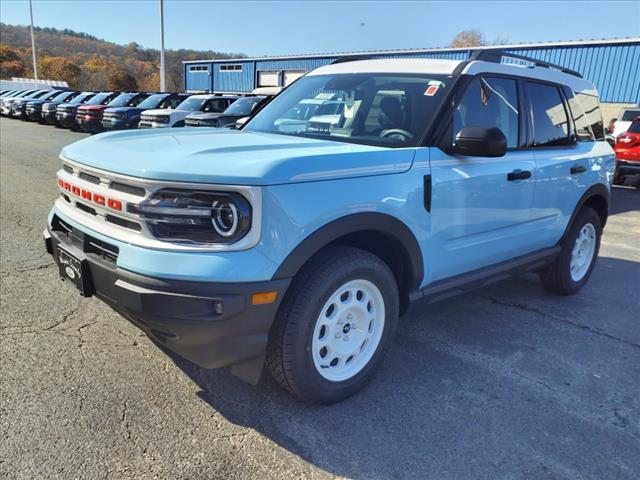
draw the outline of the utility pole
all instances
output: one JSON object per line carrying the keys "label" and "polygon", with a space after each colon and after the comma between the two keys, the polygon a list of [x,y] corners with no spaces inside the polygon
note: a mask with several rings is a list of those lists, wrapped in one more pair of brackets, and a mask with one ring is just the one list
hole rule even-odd
{"label": "utility pole", "polygon": [[163,0],[159,0],[160,6],[160,24],[161,38],[160,61],[160,92],[166,92],[165,77],[165,69],[164,46],[164,25],[163,4]]}
{"label": "utility pole", "polygon": [[32,50],[33,68],[34,78],[37,82],[38,79],[37,70],[36,55],[33,25],[32,0],[29,0],[30,22],[31,42]]}

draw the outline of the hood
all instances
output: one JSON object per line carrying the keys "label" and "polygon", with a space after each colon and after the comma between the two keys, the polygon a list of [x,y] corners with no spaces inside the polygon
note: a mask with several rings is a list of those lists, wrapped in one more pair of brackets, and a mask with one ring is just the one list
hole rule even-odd
{"label": "hood", "polygon": [[140,109],[135,107],[111,107],[107,109],[106,108],[105,112],[116,113],[126,113],[138,111],[142,111],[144,109]]}
{"label": "hood", "polygon": [[109,108],[108,106],[104,105],[85,105],[83,106],[79,106],[78,109],[85,110],[91,110],[100,111]]}
{"label": "hood", "polygon": [[270,185],[398,173],[408,170],[413,162],[414,150],[410,148],[387,148],[304,138],[292,136],[222,129],[180,128],[168,132],[163,129],[111,132],[92,136],[65,147],[60,154],[64,157],[99,169],[131,176],[157,180],[246,185]]}
{"label": "hood", "polygon": [[157,115],[169,115],[174,112],[182,112],[182,110],[170,109],[149,109],[141,111],[143,112],[141,113],[147,116],[148,115],[154,116]]}
{"label": "hood", "polygon": [[204,112],[197,112],[189,114],[186,118],[188,119],[205,120],[213,120],[218,118],[222,116],[223,115],[222,113]]}

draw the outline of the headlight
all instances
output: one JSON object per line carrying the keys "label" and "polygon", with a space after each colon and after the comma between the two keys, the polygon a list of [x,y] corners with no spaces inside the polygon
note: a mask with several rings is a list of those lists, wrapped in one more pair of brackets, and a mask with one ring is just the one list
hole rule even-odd
{"label": "headlight", "polygon": [[154,117],[152,121],[154,121],[160,123],[169,123],[169,116],[163,115],[158,116]]}
{"label": "headlight", "polygon": [[251,204],[241,194],[233,192],[215,192],[173,189],[164,189],[156,192],[150,198],[139,204],[128,204],[128,212],[139,215],[156,238],[172,242],[207,244],[232,244],[244,237],[251,229]]}

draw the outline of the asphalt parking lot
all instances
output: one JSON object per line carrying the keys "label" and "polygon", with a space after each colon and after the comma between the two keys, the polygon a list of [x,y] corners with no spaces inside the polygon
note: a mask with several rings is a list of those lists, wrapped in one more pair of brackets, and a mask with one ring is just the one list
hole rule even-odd
{"label": "asphalt parking lot", "polygon": [[640,468],[640,190],[615,188],[613,206],[595,273],[583,291],[569,298],[546,294],[533,275],[429,306],[416,305],[401,323],[396,340],[374,382],[359,395],[331,407],[310,407],[295,402],[265,374],[257,387],[248,386],[225,371],[209,371],[163,353],[133,326],[96,299],[83,299],[58,277],[57,270],[44,250],[41,236],[49,208],[57,193],[55,181],[59,149],[85,135],[4,118],[0,122],[1,235],[0,426],[0,477],[8,479],[323,479],[347,477],[361,479],[638,479]]}

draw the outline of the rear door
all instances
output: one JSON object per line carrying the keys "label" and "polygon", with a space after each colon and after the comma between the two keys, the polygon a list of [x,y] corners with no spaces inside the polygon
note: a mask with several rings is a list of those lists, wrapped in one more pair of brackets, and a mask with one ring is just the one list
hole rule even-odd
{"label": "rear door", "polygon": [[555,244],[562,234],[578,200],[591,184],[591,163],[589,159],[595,156],[594,150],[595,142],[588,121],[588,113],[576,111],[574,116],[569,105],[569,97],[574,110],[580,108],[577,100],[567,96],[563,89],[556,85],[533,81],[526,81],[526,89],[530,112],[530,121],[532,141],[530,147],[536,158],[536,169],[533,177],[536,185],[532,219],[538,227],[536,235],[541,248]]}
{"label": "rear door", "polygon": [[432,193],[432,230],[428,271],[430,282],[481,268],[534,251],[535,242],[532,236],[531,215],[534,193],[534,177],[535,161],[532,153],[524,148],[526,141],[524,102],[521,85],[517,79],[508,77],[480,76],[471,81],[454,111],[454,115],[447,129],[448,141],[452,143],[458,131],[466,126],[497,127],[507,138],[507,153],[504,157],[493,158],[450,155],[435,147],[431,152]]}

